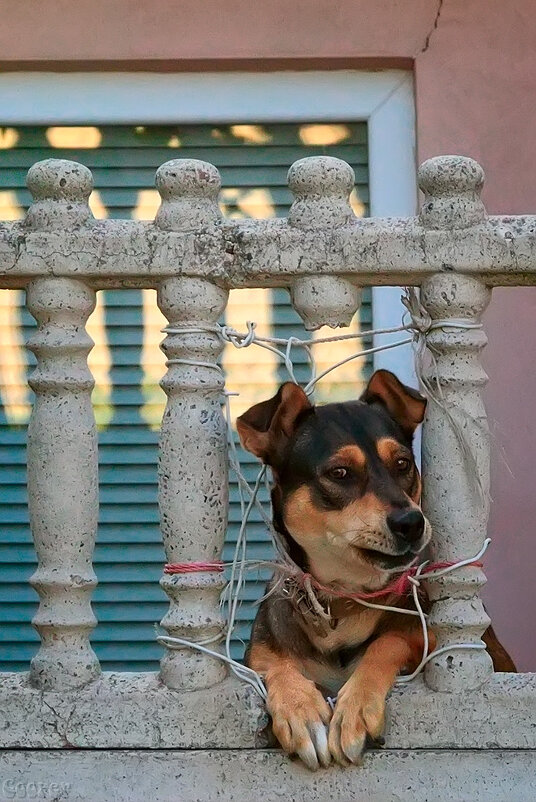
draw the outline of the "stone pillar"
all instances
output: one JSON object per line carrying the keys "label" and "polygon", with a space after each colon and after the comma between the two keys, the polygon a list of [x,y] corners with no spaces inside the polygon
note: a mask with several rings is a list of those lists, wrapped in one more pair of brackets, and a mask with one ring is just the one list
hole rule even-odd
{"label": "stone pillar", "polygon": [[[40,605],[33,622],[41,637],[41,647],[31,663],[30,680],[43,689],[61,690],[81,686],[98,676],[101,668],[88,640],[96,621],[90,606],[90,597],[96,582],[92,561],[98,518],[98,480],[97,437],[91,397],[94,382],[87,366],[87,356],[93,344],[85,329],[85,324],[95,304],[95,292],[77,280],[48,277],[33,280],[27,288],[27,306],[40,325],[27,345],[37,358],[37,365],[28,382],[36,394],[28,431],[28,488],[30,521],[39,563],[30,582],[40,595]],[[28,186],[35,200],[28,212],[24,225],[33,230],[69,230],[91,218],[88,201],[92,186],[91,171],[77,163],[52,159],[33,165],[28,174]]]}
{"label": "stone pillar", "polygon": [[[352,223],[356,219],[348,199],[356,181],[351,167],[343,161],[332,157],[319,156],[301,159],[292,165],[288,174],[288,184],[295,198],[288,215],[289,225],[306,230],[332,229]],[[301,317],[307,330],[315,330],[326,324],[332,327],[348,326],[360,304],[360,290],[344,277],[319,275],[301,277],[294,280],[291,290],[292,304]]]}
{"label": "stone pillar", "polygon": [[[210,562],[221,558],[227,522],[228,491],[226,426],[222,412],[223,373],[216,365],[223,345],[214,328],[225,308],[228,292],[209,281],[188,277],[166,279],[158,288],[158,302],[172,329],[161,346],[168,360],[168,372],[161,383],[168,397],[161,430],[159,460],[159,502],[162,534],[167,562]],[[217,203],[220,181],[218,171],[212,165],[195,160],[172,160],[158,169],[156,183],[163,200],[155,221],[159,227],[174,231],[186,231],[213,226],[221,217]],[[170,606],[161,623],[170,635],[200,642],[216,638],[225,628],[218,601],[225,582],[220,572],[198,572],[163,576],[160,583],[170,599]],[[167,650],[161,662],[161,677],[169,688],[189,690],[211,687],[226,677],[226,667],[221,661],[185,647],[180,650]],[[211,642],[210,649],[218,649],[217,642]]]}
{"label": "stone pillar", "polygon": [[[433,526],[433,557],[441,561],[459,561],[479,552],[486,536],[489,511],[489,468],[490,454],[488,424],[481,394],[487,378],[480,362],[480,352],[488,340],[482,328],[466,329],[454,327],[432,329],[426,338],[434,359],[425,373],[435,388],[439,382],[441,390],[441,403],[448,408],[460,434],[456,435],[448,416],[439,404],[429,401],[423,431],[423,507]],[[471,159],[456,157],[440,157],[424,162],[419,173],[420,186],[425,196],[420,217],[422,225],[428,229],[447,230],[465,228],[485,221],[485,210],[479,196],[484,176],[480,166]],[[486,579],[481,568],[467,566],[428,584],[430,598],[434,601],[429,621],[438,638],[438,647],[459,643],[482,644],[481,637],[490,622],[478,593]],[[425,281],[421,289],[421,302],[433,320],[462,320],[478,323],[490,300],[491,290],[475,278],[442,272]],[[435,690],[457,692],[478,688],[492,673],[492,661],[485,650],[454,650],[433,658],[424,670],[427,684]]]}

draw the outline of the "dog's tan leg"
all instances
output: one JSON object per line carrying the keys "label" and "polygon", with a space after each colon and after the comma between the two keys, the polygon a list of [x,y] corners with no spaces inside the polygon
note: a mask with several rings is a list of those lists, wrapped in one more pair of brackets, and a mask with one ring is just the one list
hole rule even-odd
{"label": "dog's tan leg", "polygon": [[331,710],[316,686],[302,674],[298,660],[288,655],[278,654],[263,643],[253,643],[247,663],[264,678],[268,693],[267,708],[272,718],[272,727],[275,736],[284,750],[291,754],[297,754],[309,769],[314,770],[318,769],[319,765],[328,766],[332,759],[328,746],[327,729],[331,716]]}
{"label": "dog's tan leg", "polygon": [[[360,764],[364,750],[367,733],[373,738],[378,738],[383,730],[386,697],[400,671],[406,667],[410,670],[418,664],[422,656],[423,642],[422,633],[398,631],[392,631],[381,635],[369,646],[355,671],[339,692],[329,729],[329,748],[334,759],[341,765]],[[430,651],[435,647],[435,638],[430,631]]]}

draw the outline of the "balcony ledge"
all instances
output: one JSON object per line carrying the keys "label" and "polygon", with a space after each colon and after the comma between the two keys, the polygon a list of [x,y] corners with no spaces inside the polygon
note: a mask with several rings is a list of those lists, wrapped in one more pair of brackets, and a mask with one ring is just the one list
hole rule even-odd
{"label": "balcony ledge", "polygon": [[[0,749],[55,749],[68,748],[89,749],[250,749],[267,745],[263,731],[267,720],[260,701],[252,689],[230,678],[212,689],[184,692],[170,690],[161,683],[157,674],[107,673],[83,688],[63,691],[41,691],[30,686],[27,674],[3,674],[0,684]],[[536,749],[536,674],[496,674],[481,689],[458,696],[430,691],[421,678],[408,686],[395,688],[388,703],[386,746],[391,749]]]}

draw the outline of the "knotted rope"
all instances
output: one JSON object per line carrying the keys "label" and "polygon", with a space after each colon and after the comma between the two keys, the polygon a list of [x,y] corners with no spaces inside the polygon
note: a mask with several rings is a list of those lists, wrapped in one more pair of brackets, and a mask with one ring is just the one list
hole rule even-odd
{"label": "knotted rope", "polygon": [[[226,564],[220,561],[166,564],[165,574],[230,570],[230,577],[220,603],[228,605],[228,622],[224,653],[207,648],[207,644],[221,639],[222,633],[200,642],[163,635],[157,635],[157,641],[170,648],[192,648],[226,662],[238,678],[252,686],[264,700],[267,695],[262,676],[231,657],[230,647],[240,596],[247,569],[272,568],[280,575],[269,594],[275,591],[285,576],[292,576],[302,583],[311,597],[312,606],[319,603],[312,588],[335,597],[349,598],[366,607],[420,617],[423,633],[423,654],[419,665],[412,674],[399,677],[396,682],[404,683],[413,680],[432,657],[456,649],[485,649],[485,644],[465,643],[453,644],[439,648],[428,654],[429,647],[426,617],[421,605],[418,592],[423,579],[436,579],[465,565],[477,565],[491,542],[488,537],[477,555],[455,562],[430,564],[426,561],[403,572],[388,588],[370,593],[353,594],[320,584],[310,575],[303,572],[290,558],[285,545],[258,497],[262,483],[269,487],[266,466],[261,467],[253,487],[249,485],[241,470],[231,423],[230,396],[236,394],[223,391],[229,443],[229,461],[238,483],[241,511],[241,523],[232,562]],[[189,334],[215,334],[225,343],[229,343],[238,349],[256,345],[277,355],[284,363],[291,380],[297,384],[292,358],[292,349],[298,347],[305,350],[311,369],[311,377],[303,389],[310,396],[317,383],[327,375],[348,362],[375,353],[413,343],[415,352],[415,370],[422,393],[443,411],[457,438],[470,475],[474,476],[481,499],[486,497],[473,453],[465,431],[453,415],[451,407],[444,397],[437,370],[434,381],[425,374],[425,355],[427,351],[427,334],[436,329],[479,329],[483,324],[471,320],[454,318],[433,320],[421,303],[415,288],[406,288],[402,300],[410,319],[399,326],[309,340],[258,336],[255,322],[248,322],[246,332],[239,332],[230,326],[168,327],[163,331],[168,335]],[[311,346],[400,332],[412,333],[410,337],[358,351],[317,374]],[[248,561],[246,531],[250,513],[255,506],[270,534],[277,557],[276,561]],[[370,600],[388,594],[403,596],[411,591],[416,610],[378,604]],[[210,368],[224,375],[220,365],[193,359],[171,358],[166,365],[179,364]],[[431,356],[435,366],[435,358],[432,351]]]}

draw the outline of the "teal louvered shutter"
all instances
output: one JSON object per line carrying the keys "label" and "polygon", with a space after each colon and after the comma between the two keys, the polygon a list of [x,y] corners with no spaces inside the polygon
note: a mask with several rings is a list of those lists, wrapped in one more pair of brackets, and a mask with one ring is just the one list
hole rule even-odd
{"label": "teal louvered shutter", "polygon": [[[161,652],[154,639],[154,626],[167,610],[167,599],[158,585],[164,558],[158,526],[156,461],[158,430],[165,398],[157,382],[163,371],[163,357],[158,348],[162,320],[152,291],[128,289],[99,292],[99,305],[88,326],[96,344],[90,359],[97,383],[93,396],[99,432],[100,514],[95,563],[99,584],[92,598],[99,623],[91,640],[105,670],[155,670]],[[222,208],[229,217],[285,217],[292,199],[285,182],[289,164],[305,156],[327,154],[347,160],[356,171],[357,191],[353,202],[358,214],[367,214],[367,132],[365,123],[324,124],[72,127],[52,128],[23,127],[2,132],[0,155],[0,219],[21,218],[31,199],[25,187],[26,171],[35,161],[53,156],[81,161],[93,170],[96,191],[91,202],[96,217],[152,219],[159,201],[154,188],[154,172],[161,163],[175,157],[200,158],[216,164],[222,175]],[[37,563],[28,524],[25,465],[26,428],[32,399],[25,381],[35,359],[22,346],[36,324],[25,309],[22,291],[0,291],[0,537],[0,670],[25,670],[37,646],[37,636],[30,624],[38,598],[27,582]],[[284,289],[260,291],[233,291],[226,320],[243,331],[247,318],[264,316],[265,328],[276,336],[304,336],[303,327]],[[274,393],[278,382],[288,379],[281,366],[265,361],[254,350],[235,352],[229,346],[223,359],[231,389],[241,389],[238,411]],[[318,400],[355,397],[371,369],[370,360],[346,368],[319,391]],[[248,577],[234,642],[234,654],[240,656],[256,609],[251,603],[262,594],[259,575]],[[236,480],[231,476],[229,525],[224,559],[230,559],[240,524],[240,510]],[[267,534],[256,511],[249,529],[250,557],[262,559],[271,555]],[[304,352],[294,351],[298,379],[304,382],[309,374]],[[358,325],[369,329],[371,320],[370,296],[366,291]],[[251,455],[240,453],[247,478],[254,479],[259,464]],[[322,358],[334,361],[333,348]]]}

